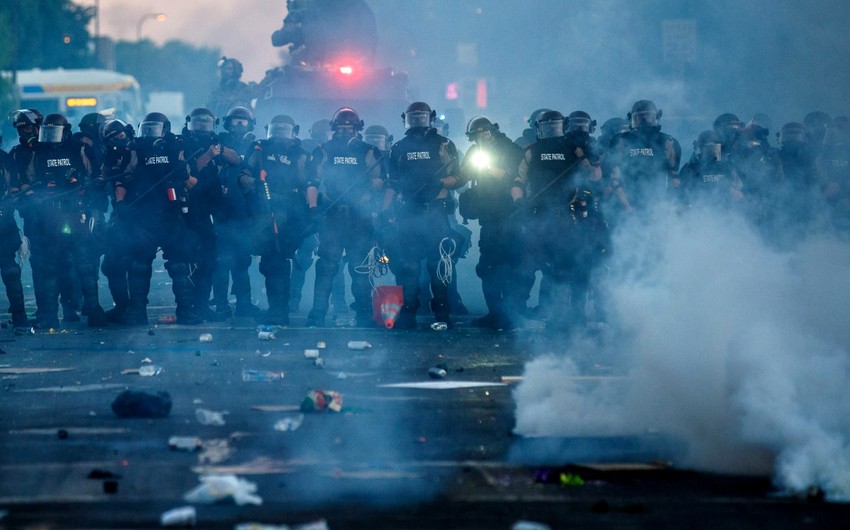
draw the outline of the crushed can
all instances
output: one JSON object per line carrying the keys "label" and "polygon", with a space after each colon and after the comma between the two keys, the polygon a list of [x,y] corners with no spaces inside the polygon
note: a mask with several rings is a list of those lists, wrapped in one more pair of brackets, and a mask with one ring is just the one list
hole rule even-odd
{"label": "crushed can", "polygon": [[347,344],[348,349],[353,350],[365,350],[371,348],[372,346],[371,344],[365,341],[349,341]]}

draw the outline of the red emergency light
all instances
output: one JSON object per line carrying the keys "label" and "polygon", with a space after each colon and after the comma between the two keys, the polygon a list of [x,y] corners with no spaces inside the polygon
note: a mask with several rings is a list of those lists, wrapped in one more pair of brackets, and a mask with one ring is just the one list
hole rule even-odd
{"label": "red emergency light", "polygon": [[349,65],[339,66],[339,72],[344,75],[349,76],[351,76],[354,72],[354,68]]}

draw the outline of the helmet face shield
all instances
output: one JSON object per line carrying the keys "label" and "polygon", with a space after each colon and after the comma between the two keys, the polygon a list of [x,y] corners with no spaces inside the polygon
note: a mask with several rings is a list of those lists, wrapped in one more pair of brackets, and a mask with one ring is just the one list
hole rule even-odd
{"label": "helmet face shield", "polygon": [[144,138],[160,138],[163,136],[164,126],[163,122],[155,121],[145,121],[140,124],[139,131],[140,136]]}
{"label": "helmet face shield", "polygon": [[405,124],[407,128],[424,127],[430,127],[431,121],[431,113],[426,111],[413,111],[405,114]]}
{"label": "helmet face shield", "polygon": [[552,120],[544,122],[538,122],[538,136],[542,139],[553,138],[563,136],[564,134],[563,126],[564,124],[563,120]]}
{"label": "helmet face shield", "polygon": [[657,123],[657,111],[648,110],[644,111],[639,111],[631,113],[631,125],[633,129],[637,129],[645,127],[654,127]]}
{"label": "helmet face shield", "polygon": [[195,132],[214,132],[215,120],[213,116],[204,114],[203,115],[191,116],[188,126],[188,130]]}
{"label": "helmet face shield", "polygon": [[61,125],[42,125],[39,131],[38,140],[39,142],[44,143],[57,144],[62,142],[64,133],[65,127]]}
{"label": "helmet face shield", "polygon": [[273,123],[268,126],[267,133],[267,139],[289,140],[293,138],[294,130],[294,125],[287,123]]}
{"label": "helmet face shield", "polygon": [[385,151],[387,146],[387,136],[382,134],[365,134],[363,138],[364,142],[382,151]]}
{"label": "helmet face shield", "polygon": [[590,133],[591,125],[591,119],[578,117],[579,118],[569,118],[569,122],[568,127],[569,132],[581,131],[585,132]]}

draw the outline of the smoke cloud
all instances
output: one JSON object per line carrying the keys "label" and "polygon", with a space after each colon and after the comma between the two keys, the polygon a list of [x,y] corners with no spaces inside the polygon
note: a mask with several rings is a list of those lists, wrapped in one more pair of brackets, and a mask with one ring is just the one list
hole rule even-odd
{"label": "smoke cloud", "polygon": [[[516,389],[516,433],[530,437],[554,437],[640,434],[655,429],[686,442],[687,452],[676,466],[714,472],[773,474],[778,488],[795,493],[818,485],[830,500],[850,501],[850,369],[848,358],[850,342],[845,324],[850,308],[846,295],[850,286],[850,244],[828,236],[814,236],[799,242],[791,251],[772,248],[741,216],[700,209],[680,213],[659,211],[650,220],[630,218],[618,228],[606,284],[616,331],[601,341],[573,340],[563,356],[544,355],[527,364],[522,384]],[[587,373],[578,367],[589,359],[609,359],[616,372],[627,377],[590,382],[575,377]]]}

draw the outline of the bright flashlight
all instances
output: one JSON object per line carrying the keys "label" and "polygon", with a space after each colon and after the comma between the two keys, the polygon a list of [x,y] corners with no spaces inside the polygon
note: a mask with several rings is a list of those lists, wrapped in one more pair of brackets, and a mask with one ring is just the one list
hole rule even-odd
{"label": "bright flashlight", "polygon": [[472,156],[472,162],[475,167],[479,169],[486,169],[490,167],[491,163],[491,158],[489,154],[481,150],[477,150]]}

